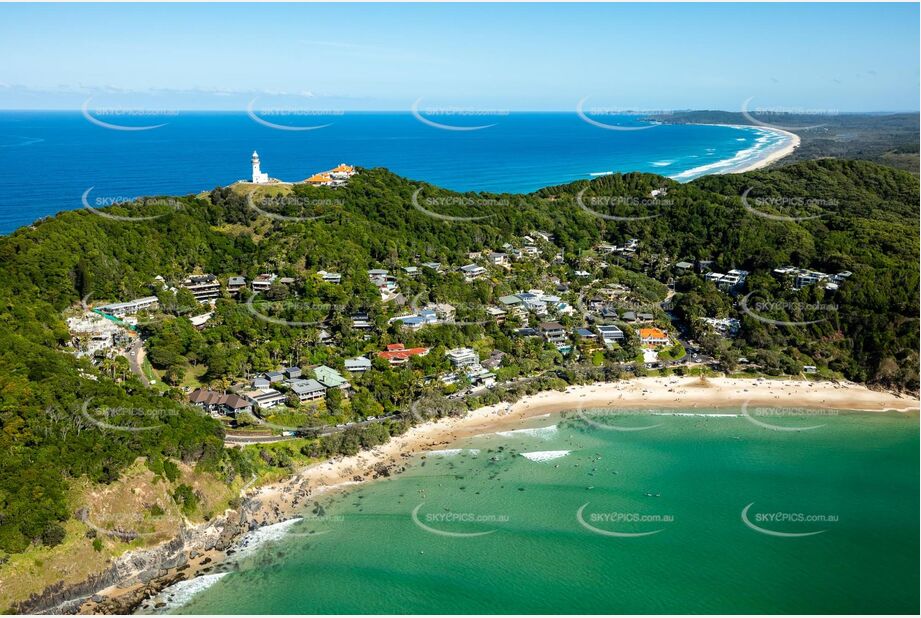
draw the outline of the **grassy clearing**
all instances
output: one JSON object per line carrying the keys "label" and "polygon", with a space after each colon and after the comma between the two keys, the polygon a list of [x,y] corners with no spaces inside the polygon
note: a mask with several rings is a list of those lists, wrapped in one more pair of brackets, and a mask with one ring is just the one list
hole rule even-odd
{"label": "grassy clearing", "polygon": [[[68,499],[70,512],[86,509],[86,523],[74,517],[63,524],[67,534],[64,541],[55,547],[33,546],[23,553],[11,556],[0,568],[0,609],[9,609],[14,602],[25,599],[55,583],[76,584],[105,569],[112,559],[130,550],[154,546],[173,537],[183,521],[199,523],[221,514],[238,494],[243,480],[237,479],[230,487],[213,474],[200,472],[179,462],[180,477],[173,483],[155,475],[148,469],[143,458],[139,458],[116,482],[108,485],[93,484],[84,480],[73,483]],[[171,494],[181,482],[192,487],[200,502],[198,508],[187,516],[183,516]],[[123,537],[126,531],[138,535],[132,541]],[[102,544],[98,551],[93,546],[96,539]]]}

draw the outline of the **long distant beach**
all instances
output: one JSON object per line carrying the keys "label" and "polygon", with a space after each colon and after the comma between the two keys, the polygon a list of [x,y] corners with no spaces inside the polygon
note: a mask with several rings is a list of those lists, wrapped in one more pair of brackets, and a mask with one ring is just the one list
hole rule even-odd
{"label": "long distant beach", "polygon": [[675,180],[686,182],[708,174],[718,174],[741,173],[759,169],[770,165],[793,153],[802,141],[799,136],[791,132],[773,127],[746,125],[700,125],[704,126],[720,126],[749,131],[754,130],[772,134],[781,138],[778,143],[764,148],[757,146],[744,149],[738,152],[731,158],[718,161],[693,168],[671,176]]}
{"label": "long distant beach", "polygon": [[765,156],[759,160],[735,170],[731,173],[740,173],[754,170],[766,167],[793,153],[801,142],[801,138],[797,135],[791,132],[775,128],[769,128],[761,127],[767,130],[787,136],[789,140],[781,146],[768,150]]}

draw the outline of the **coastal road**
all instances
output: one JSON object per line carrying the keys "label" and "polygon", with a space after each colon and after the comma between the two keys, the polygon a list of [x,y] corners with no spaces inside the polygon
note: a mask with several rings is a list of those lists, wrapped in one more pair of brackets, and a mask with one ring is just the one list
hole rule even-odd
{"label": "coastal road", "polygon": [[126,355],[128,359],[130,370],[138,376],[143,385],[149,387],[150,383],[143,370],[143,364],[146,357],[146,353],[142,340],[139,338],[131,344],[126,351]]}

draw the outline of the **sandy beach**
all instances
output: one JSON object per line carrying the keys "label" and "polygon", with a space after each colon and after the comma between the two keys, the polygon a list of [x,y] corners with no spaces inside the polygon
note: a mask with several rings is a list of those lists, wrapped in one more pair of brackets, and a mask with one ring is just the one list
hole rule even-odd
{"label": "sandy beach", "polygon": [[[423,423],[383,445],[350,457],[340,457],[307,467],[284,481],[246,491],[245,496],[252,507],[246,517],[264,527],[297,517],[309,503],[322,495],[401,472],[413,457],[429,451],[442,449],[463,438],[516,428],[534,418],[560,412],[583,409],[624,409],[642,411],[703,409],[731,413],[743,406],[817,410],[918,413],[920,400],[883,391],[874,391],[855,383],[790,380],[679,377],[648,377],[609,383],[599,383],[570,387],[563,391],[546,391],[525,397],[512,404],[504,403],[478,408],[459,418],[449,418]],[[119,601],[121,613],[170,583],[213,574],[216,566],[231,552],[205,548],[180,569],[172,569],[146,590],[140,584],[108,588],[79,608],[79,613],[111,612],[113,607],[106,602]]]}
{"label": "sandy beach", "polygon": [[879,412],[887,411],[918,412],[919,400],[867,388],[851,382],[814,382],[799,380],[675,377],[648,377],[610,383],[600,383],[570,387],[564,391],[547,391],[524,397],[514,404],[497,404],[476,409],[459,418],[448,418],[421,424],[384,445],[351,457],[341,457],[306,468],[286,482],[257,490],[254,495],[261,502],[280,504],[282,509],[290,508],[291,487],[311,487],[311,497],[379,475],[379,466],[400,467],[407,458],[419,453],[443,448],[459,439],[483,433],[505,430],[536,416],[576,409],[635,409],[640,410],[714,408],[738,408],[744,404],[751,406]]}
{"label": "sandy beach", "polygon": [[733,170],[731,173],[740,173],[763,168],[768,166],[793,153],[801,142],[801,138],[797,135],[788,131],[771,127],[760,127],[766,130],[786,135],[791,139],[782,147],[771,152],[765,157],[759,160],[741,168]]}

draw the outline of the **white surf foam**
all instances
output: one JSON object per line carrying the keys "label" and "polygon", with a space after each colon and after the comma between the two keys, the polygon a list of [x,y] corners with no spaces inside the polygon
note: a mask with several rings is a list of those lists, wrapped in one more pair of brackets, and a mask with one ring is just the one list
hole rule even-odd
{"label": "white surf foam", "polygon": [[664,167],[672,165],[675,162],[672,160],[666,160],[664,161],[658,161],[650,163],[655,167]]}
{"label": "white surf foam", "polygon": [[566,456],[572,452],[569,450],[553,450],[549,451],[541,451],[525,453],[521,453],[522,456],[531,461],[538,462],[542,462],[554,460]]}
{"label": "white surf foam", "polygon": [[[199,576],[193,579],[181,581],[166,588],[143,604],[142,609],[157,613],[165,613],[186,605],[193,597],[214,585],[229,573],[213,573]],[[155,607],[160,603],[165,603],[163,607]]]}
{"label": "white surf foam", "polygon": [[428,455],[434,456],[445,457],[451,457],[459,455],[464,453],[468,453],[474,456],[478,455],[481,451],[478,449],[444,449],[440,450],[436,450],[428,452]]}
{"label": "white surf foam", "polygon": [[302,521],[301,517],[291,519],[259,528],[243,536],[238,543],[234,545],[235,553],[232,557],[238,557],[249,554],[259,547],[268,543],[279,540],[284,537],[292,526]]}
{"label": "white surf foam", "polygon": [[657,416],[668,416],[691,417],[704,417],[723,418],[721,417],[730,418],[737,418],[743,416],[740,414],[724,413],[699,413],[677,412],[653,412],[648,415]]}
{"label": "white surf foam", "polygon": [[546,426],[548,427],[529,428],[497,432],[495,434],[504,437],[519,437],[523,436],[528,437],[537,437],[543,439],[548,439],[554,436],[558,431],[557,425]]}

